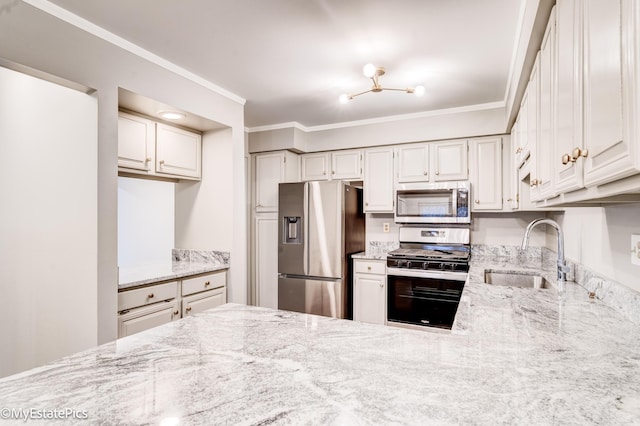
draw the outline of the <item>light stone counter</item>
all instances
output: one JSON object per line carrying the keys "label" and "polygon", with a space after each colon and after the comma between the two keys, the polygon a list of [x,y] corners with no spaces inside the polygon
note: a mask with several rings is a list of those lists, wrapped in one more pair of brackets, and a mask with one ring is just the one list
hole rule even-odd
{"label": "light stone counter", "polygon": [[118,289],[123,290],[147,284],[170,280],[174,280],[191,276],[230,268],[229,267],[229,253],[225,252],[194,250],[190,250],[174,249],[172,253],[172,259],[162,262],[150,263],[128,267],[119,268],[119,280]]}
{"label": "light stone counter", "polygon": [[[86,410],[90,424],[159,424],[163,419],[180,418],[180,425],[337,424],[358,425],[413,424],[631,425],[640,423],[640,327],[597,299],[591,299],[585,289],[569,282],[565,291],[522,289],[482,284],[483,269],[542,270],[553,280],[553,261],[529,258],[503,259],[475,256],[452,333],[442,333],[387,327],[255,307],[229,304],[107,344],[20,374],[0,379],[1,407]],[[70,418],[59,424],[74,423]]]}

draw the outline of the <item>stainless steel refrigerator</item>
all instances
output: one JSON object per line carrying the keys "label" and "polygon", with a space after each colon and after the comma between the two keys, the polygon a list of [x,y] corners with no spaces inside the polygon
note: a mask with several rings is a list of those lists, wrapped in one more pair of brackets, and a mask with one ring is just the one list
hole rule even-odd
{"label": "stainless steel refrigerator", "polygon": [[339,318],[352,318],[352,277],[350,255],[365,250],[365,219],[362,207],[362,190],[341,181],[316,181],[299,183],[283,183],[279,185],[278,308],[281,309]]}

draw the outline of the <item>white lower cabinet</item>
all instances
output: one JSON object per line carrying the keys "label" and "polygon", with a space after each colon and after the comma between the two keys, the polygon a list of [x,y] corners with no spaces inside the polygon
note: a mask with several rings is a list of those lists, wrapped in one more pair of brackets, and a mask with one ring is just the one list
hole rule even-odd
{"label": "white lower cabinet", "polygon": [[354,291],[354,320],[364,322],[384,325],[386,322],[386,260],[374,260],[354,259]]}
{"label": "white lower cabinet", "polygon": [[204,310],[212,308],[226,303],[226,269],[210,273],[187,278],[181,281],[154,284],[139,288],[118,292],[118,337],[122,338]]}
{"label": "white lower cabinet", "polygon": [[182,316],[185,317],[226,303],[226,287],[222,287],[217,289],[195,294],[182,299]]}
{"label": "white lower cabinet", "polygon": [[278,309],[278,225],[277,214],[260,214],[255,217],[254,259],[256,294],[256,306]]}
{"label": "white lower cabinet", "polygon": [[178,307],[178,303],[175,299],[171,301],[162,302],[151,305],[138,308],[132,309],[118,316],[118,337],[121,338],[164,324],[180,318],[180,311]]}

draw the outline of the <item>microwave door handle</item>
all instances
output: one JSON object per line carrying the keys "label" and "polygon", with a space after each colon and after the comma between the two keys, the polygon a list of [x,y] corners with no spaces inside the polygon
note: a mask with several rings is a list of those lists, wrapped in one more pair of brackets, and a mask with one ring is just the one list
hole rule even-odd
{"label": "microwave door handle", "polygon": [[452,217],[457,218],[457,207],[458,193],[457,195],[458,190],[457,189],[453,189],[452,192],[452,198],[453,196],[452,205],[453,209],[452,213]]}

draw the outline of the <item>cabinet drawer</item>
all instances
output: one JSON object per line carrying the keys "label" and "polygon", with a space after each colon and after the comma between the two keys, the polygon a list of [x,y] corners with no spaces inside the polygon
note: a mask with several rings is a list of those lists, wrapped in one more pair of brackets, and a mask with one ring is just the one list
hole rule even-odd
{"label": "cabinet drawer", "polygon": [[222,287],[217,289],[205,292],[182,299],[182,316],[185,317],[226,303],[226,287]]}
{"label": "cabinet drawer", "polygon": [[363,273],[382,274],[382,275],[386,274],[386,261],[384,260],[377,261],[371,260],[354,260],[355,266],[355,273]]}
{"label": "cabinet drawer", "polygon": [[170,302],[160,303],[135,309],[118,316],[118,338],[125,337],[175,320],[180,318],[180,311],[178,307],[178,301],[174,301]]}
{"label": "cabinet drawer", "polygon": [[168,283],[155,285],[138,289],[125,291],[118,293],[118,311],[122,311],[128,309],[151,304],[162,301],[176,298],[177,294],[177,282],[170,282]]}
{"label": "cabinet drawer", "polygon": [[215,273],[206,275],[183,280],[182,283],[182,295],[184,296],[221,287],[226,285],[226,271],[220,271]]}

